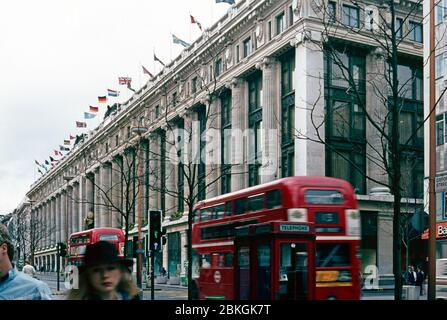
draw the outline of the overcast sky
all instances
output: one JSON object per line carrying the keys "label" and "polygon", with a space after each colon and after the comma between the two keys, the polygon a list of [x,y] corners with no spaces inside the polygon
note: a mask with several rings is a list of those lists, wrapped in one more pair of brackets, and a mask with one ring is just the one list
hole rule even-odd
{"label": "overcast sky", "polygon": [[141,64],[153,73],[160,71],[160,65],[154,64],[153,57],[154,48],[158,57],[166,63],[180,54],[182,47],[172,43],[171,33],[188,42],[194,41],[200,34],[198,27],[190,24],[189,14],[193,15],[206,29],[230,9],[230,4],[216,4],[214,0],[165,0],[161,1],[125,0],[15,0],[2,2],[0,13],[0,214],[11,212],[22,200],[33,182],[40,176],[34,161],[44,162],[70,136],[81,132],[76,128],[75,121],[83,121],[84,112],[89,111],[89,105],[98,106],[103,110],[96,119],[86,120],[92,130],[102,117],[105,106],[97,104],[97,97],[107,95],[107,89],[120,90],[121,96],[109,102],[125,102],[130,96],[131,92],[123,86],[118,85],[118,76],[132,76],[133,87],[137,89],[146,83],[148,76],[142,73]]}

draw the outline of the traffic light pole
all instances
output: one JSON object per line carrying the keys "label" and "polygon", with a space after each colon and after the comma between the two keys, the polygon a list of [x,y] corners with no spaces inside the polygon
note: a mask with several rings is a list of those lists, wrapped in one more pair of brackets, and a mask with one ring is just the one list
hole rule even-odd
{"label": "traffic light pole", "polygon": [[150,258],[151,262],[151,300],[154,300],[154,294],[155,290],[154,286],[155,280],[154,282],[155,274],[154,266],[155,260],[155,251],[153,250],[151,250],[151,254]]}
{"label": "traffic light pole", "polygon": [[58,242],[57,247],[57,256],[56,254],[57,260],[57,290],[59,293],[60,289],[60,245]]}

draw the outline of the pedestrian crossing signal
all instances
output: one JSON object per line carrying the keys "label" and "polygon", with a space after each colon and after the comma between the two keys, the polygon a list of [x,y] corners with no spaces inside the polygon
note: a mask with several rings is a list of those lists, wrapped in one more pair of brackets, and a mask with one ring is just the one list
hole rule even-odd
{"label": "pedestrian crossing signal", "polygon": [[65,243],[59,242],[57,245],[57,254],[61,257],[66,257],[67,253],[67,247]]}
{"label": "pedestrian crossing signal", "polygon": [[151,210],[149,211],[150,219],[150,250],[157,251],[161,250],[161,240],[162,232],[161,227],[162,211],[160,210]]}

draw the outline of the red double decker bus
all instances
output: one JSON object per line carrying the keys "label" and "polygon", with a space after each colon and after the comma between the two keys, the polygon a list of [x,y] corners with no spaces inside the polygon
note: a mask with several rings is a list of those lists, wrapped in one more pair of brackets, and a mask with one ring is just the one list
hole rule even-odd
{"label": "red double decker bus", "polygon": [[69,241],[68,262],[71,265],[75,265],[77,266],[82,265],[87,245],[95,243],[101,241],[106,241],[114,244],[120,256],[124,257],[124,252],[125,238],[123,230],[116,228],[95,228],[71,234]]}
{"label": "red double decker bus", "polygon": [[[234,192],[200,202],[195,206],[193,229],[193,291],[197,299],[208,299],[217,298],[232,299],[236,298],[234,288],[235,267],[233,263],[235,253],[234,238],[236,229],[244,226],[274,221],[283,221],[307,223],[313,223],[316,237],[315,256],[315,299],[348,299],[355,300],[360,298],[360,270],[359,249],[361,237],[360,228],[360,215],[353,187],[346,181],[328,177],[300,177],[296,176],[281,179],[261,185]],[[280,270],[289,268],[286,260],[271,261],[272,269]],[[214,279],[217,271],[218,279]]]}

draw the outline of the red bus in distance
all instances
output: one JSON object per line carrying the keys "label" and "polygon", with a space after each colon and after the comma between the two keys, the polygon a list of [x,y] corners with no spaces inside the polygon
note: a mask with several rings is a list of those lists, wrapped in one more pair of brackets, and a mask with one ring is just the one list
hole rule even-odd
{"label": "red bus in distance", "polygon": [[123,230],[116,228],[95,228],[71,234],[69,241],[68,262],[70,265],[74,265],[78,266],[82,264],[86,248],[87,245],[95,243],[101,241],[106,241],[114,244],[119,254],[119,256],[124,257],[124,252],[125,238]]}
{"label": "red bus in distance", "polygon": [[[193,236],[193,291],[196,299],[212,299],[217,298],[234,299],[233,283],[234,279],[234,240],[235,228],[248,225],[274,221],[284,221],[310,223],[314,223],[316,238],[315,267],[316,279],[315,299],[346,299],[355,300],[360,299],[360,268],[359,251],[361,237],[360,230],[360,215],[353,187],[346,181],[335,178],[316,176],[301,177],[295,176],[282,179],[230,193],[200,202],[195,207],[193,228],[192,232]],[[219,271],[220,277],[218,285],[213,277],[215,271]],[[279,269],[289,267],[280,265],[274,268]]]}

